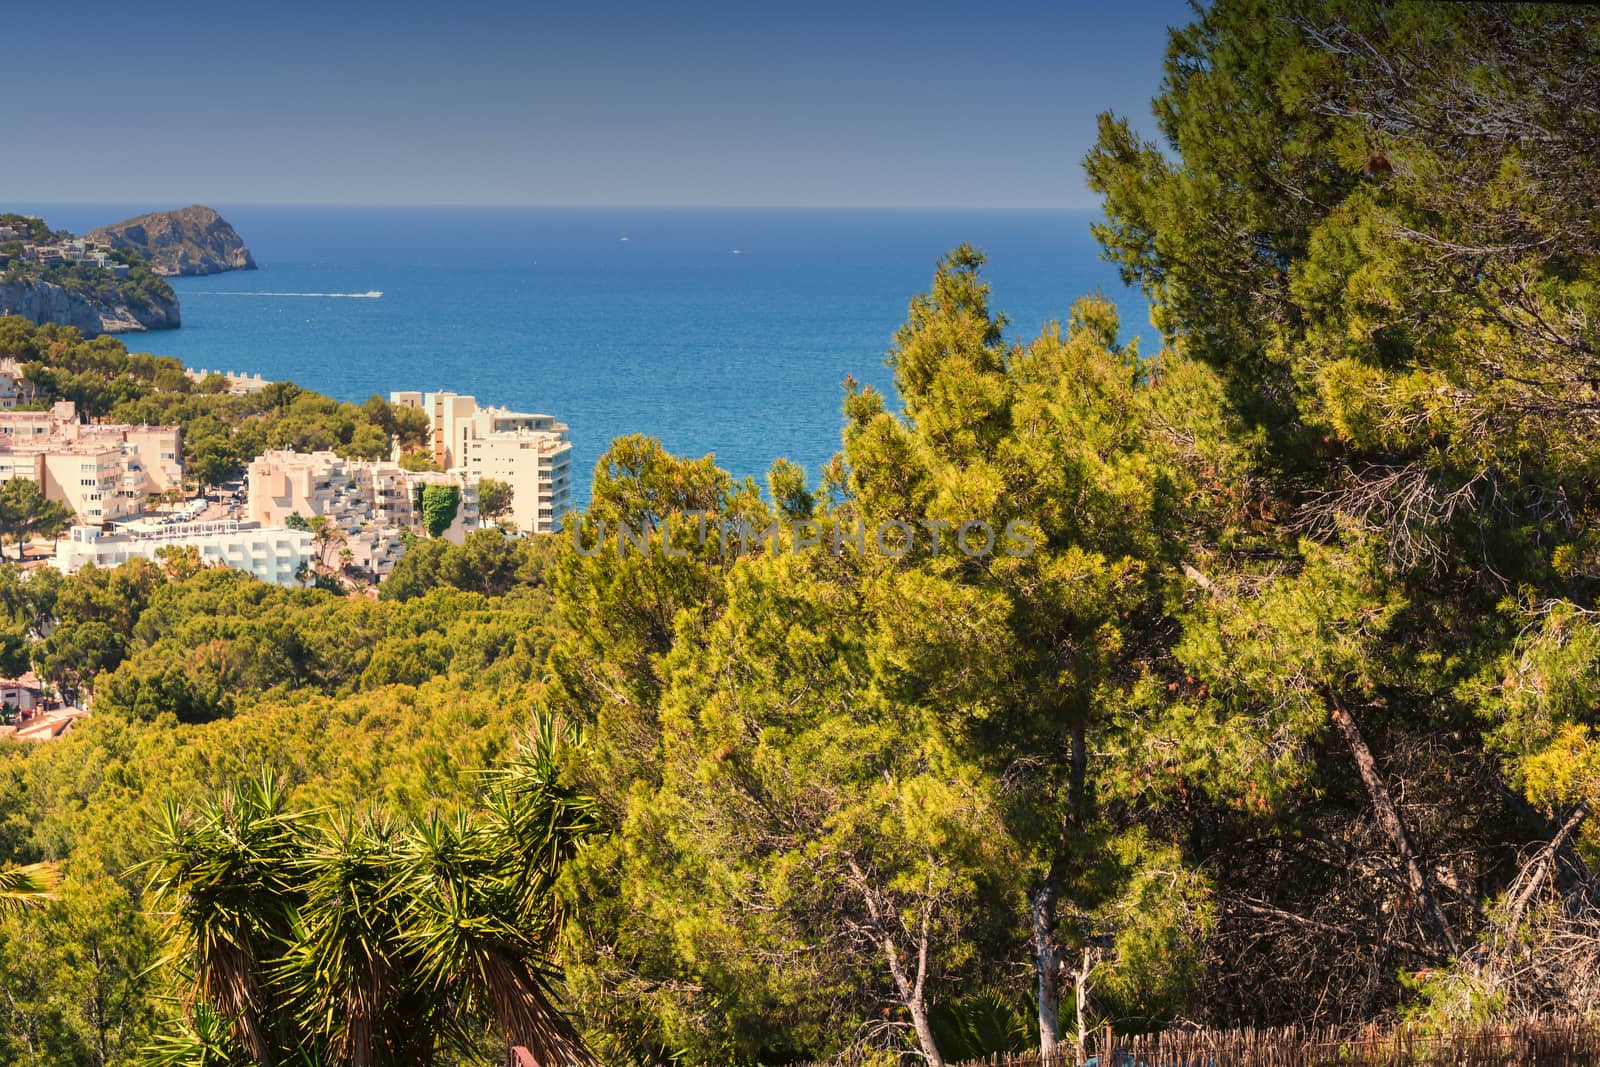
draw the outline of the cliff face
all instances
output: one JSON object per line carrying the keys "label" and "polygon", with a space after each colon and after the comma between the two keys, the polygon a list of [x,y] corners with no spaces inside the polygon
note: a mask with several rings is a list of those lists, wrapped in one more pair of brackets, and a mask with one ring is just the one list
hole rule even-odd
{"label": "cliff face", "polygon": [[231,225],[211,208],[195,205],[180,210],[148,214],[96,230],[86,236],[91,240],[105,243],[116,249],[129,250],[150,261],[153,270],[160,275],[204,275],[233,270],[251,270],[257,268],[249,251]]}
{"label": "cliff face", "polygon": [[0,315],[21,315],[37,323],[56,323],[77,327],[85,336],[112,333],[174,328],[180,325],[179,307],[175,297],[161,297],[145,303],[134,303],[117,294],[80,292],[44,282],[30,280],[9,284],[0,283]]}

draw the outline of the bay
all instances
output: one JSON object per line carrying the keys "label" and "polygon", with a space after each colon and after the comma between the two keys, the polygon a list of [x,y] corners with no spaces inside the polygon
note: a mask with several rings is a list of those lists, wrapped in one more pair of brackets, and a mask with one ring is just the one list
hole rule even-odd
{"label": "bay", "polygon": [[[381,207],[213,204],[239,231],[262,269],[172,281],[182,303],[182,329],[122,336],[131,349],[178,357],[192,367],[263,374],[353,401],[403,388],[475,394],[480,403],[553,414],[571,426],[579,504],[587,499],[593,465],[610,440],[624,433],[648,433],[683,455],[711,454],[732,474],[760,478],[782,456],[804,465],[813,479],[840,443],[842,383],[849,376],[892,394],[892,375],[882,360],[914,294],[927,288],[940,255],[964,241],[986,251],[994,306],[1009,315],[1011,336],[1031,337],[1049,320],[1064,320],[1076,296],[1099,290],[1119,304],[1126,335],[1139,334],[1143,352],[1155,349],[1146,303],[1099,257],[1087,212],[677,208]],[[24,205],[57,227],[82,232],[162,205]]]}

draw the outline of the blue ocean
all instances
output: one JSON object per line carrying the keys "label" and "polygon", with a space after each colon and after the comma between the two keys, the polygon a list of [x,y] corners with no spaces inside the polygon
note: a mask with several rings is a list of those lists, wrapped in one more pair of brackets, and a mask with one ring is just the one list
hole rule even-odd
{"label": "blue ocean", "polygon": [[[1125,335],[1140,334],[1145,352],[1155,348],[1143,295],[1125,288],[1090,236],[1090,213],[1058,211],[929,211],[793,209],[314,207],[215,204],[250,246],[260,270],[172,280],[182,303],[182,329],[122,337],[131,348],[177,357],[192,367],[263,374],[356,402],[402,388],[475,394],[479,402],[553,414],[571,426],[579,503],[587,498],[592,467],[612,437],[635,432],[653,435],[680,455],[708,455],[737,476],[762,476],[776,457],[804,464],[812,478],[839,446],[841,387],[847,376],[893,392],[884,356],[914,294],[927,288],[940,255],[964,241],[986,251],[994,306],[1008,315],[1014,336],[1032,336],[1050,319],[1063,320],[1077,295],[1101,290],[1121,306]],[[80,232],[165,205],[36,205],[30,208],[57,227]]]}

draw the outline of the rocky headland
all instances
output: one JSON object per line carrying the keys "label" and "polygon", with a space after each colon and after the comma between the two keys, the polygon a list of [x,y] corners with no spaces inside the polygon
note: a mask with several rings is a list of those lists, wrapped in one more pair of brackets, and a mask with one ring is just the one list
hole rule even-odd
{"label": "rocky headland", "polygon": [[165,276],[207,275],[229,271],[256,269],[251,253],[232,226],[213,209],[199,204],[177,210],[151,213],[98,229],[85,236],[88,240],[133,253],[148,261],[155,273]]}
{"label": "rocky headland", "polygon": [[11,282],[0,280],[0,316],[19,315],[39,324],[55,323],[77,327],[86,337],[101,334],[176,328],[181,324],[177,298],[172,293],[129,295],[115,286],[88,289],[72,288],[37,279],[25,279]]}

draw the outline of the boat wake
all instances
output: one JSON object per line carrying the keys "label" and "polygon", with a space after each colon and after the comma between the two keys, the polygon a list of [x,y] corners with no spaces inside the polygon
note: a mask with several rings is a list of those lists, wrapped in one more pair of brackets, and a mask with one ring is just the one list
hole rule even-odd
{"label": "boat wake", "polygon": [[384,293],[376,290],[364,292],[295,292],[273,291],[234,291],[196,290],[191,292],[186,292],[182,296],[213,295],[310,298],[379,299]]}

